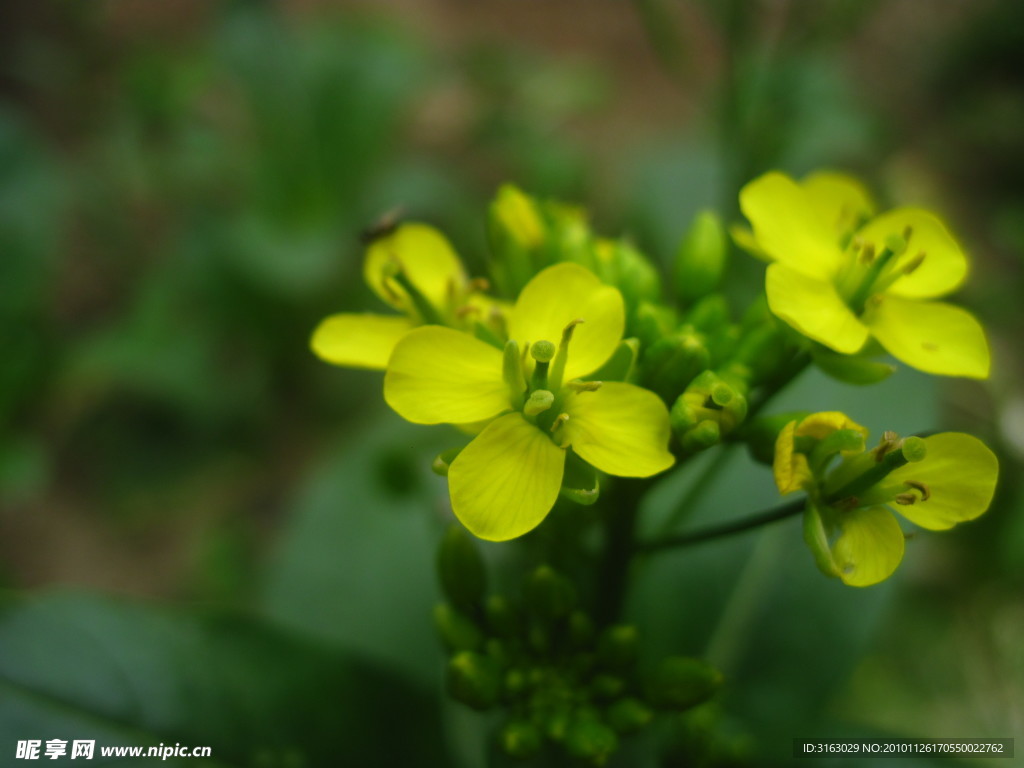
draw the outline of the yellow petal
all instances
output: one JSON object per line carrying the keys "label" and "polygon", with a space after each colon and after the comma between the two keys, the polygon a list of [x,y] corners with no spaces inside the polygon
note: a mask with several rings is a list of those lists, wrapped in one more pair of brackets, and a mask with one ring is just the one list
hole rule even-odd
{"label": "yellow petal", "polygon": [[770,172],[747,184],[740,192],[741,209],[751,224],[758,244],[771,258],[806,275],[826,279],[835,275],[841,265],[842,255],[838,239],[829,221],[821,216],[807,193],[789,177],[777,172]]}
{"label": "yellow petal", "polygon": [[776,442],[773,463],[773,474],[780,494],[784,495],[801,490],[812,481],[812,475],[805,455],[794,451],[794,439],[797,422],[792,420],[780,431]]}
{"label": "yellow petal", "polygon": [[851,419],[842,412],[832,411],[834,412],[820,412],[809,415],[800,422],[795,431],[795,436],[803,436],[810,437],[820,440],[839,430],[857,430],[866,438],[868,434],[868,430]]}
{"label": "yellow petal", "polygon": [[868,330],[842,300],[832,283],[810,277],[777,263],[769,266],[766,277],[766,292],[770,308],[774,314],[791,325],[803,334],[841,353],[852,354],[860,350],[868,336]]}
{"label": "yellow petal", "polygon": [[813,206],[819,217],[831,226],[837,241],[854,231],[861,222],[874,215],[875,207],[869,193],[860,181],[849,175],[828,171],[821,171],[812,174],[802,180],[800,185],[808,195]]}
{"label": "yellow petal", "polygon": [[392,352],[384,382],[384,396],[387,403],[404,418],[411,422],[426,424],[445,423],[462,424],[488,419],[511,407],[507,387],[502,376],[502,352],[466,333],[439,326],[424,326],[411,331],[400,340]]}
{"label": "yellow petal", "polygon": [[529,248],[537,246],[542,242],[545,236],[545,228],[535,201],[518,188],[508,183],[499,188],[491,210],[504,227],[520,245]]}
{"label": "yellow petal", "polygon": [[565,438],[580,457],[596,468],[611,475],[627,477],[648,477],[670,468],[676,459],[667,449],[670,435],[669,414],[663,400],[648,390],[624,382],[605,382],[598,391],[571,393],[564,399],[563,410],[570,417],[563,428]]}
{"label": "yellow petal", "polygon": [[405,317],[368,314],[335,314],[324,319],[315,329],[310,342],[312,351],[322,359],[330,363],[343,366],[383,370],[395,345],[415,326]]}
{"label": "yellow petal", "polygon": [[839,524],[842,533],[832,548],[833,558],[839,570],[840,578],[848,585],[861,587],[873,585],[886,579],[895,571],[902,559],[904,551],[904,536],[897,521],[890,512],[883,507],[871,507],[842,513]]}
{"label": "yellow petal", "polygon": [[447,239],[435,228],[420,223],[407,223],[401,225],[391,233],[375,240],[367,250],[364,266],[364,276],[367,283],[382,300],[406,312],[413,312],[412,304],[405,290],[392,279],[387,277],[389,266],[395,261],[404,270],[410,281],[432,305],[440,310],[448,306],[453,293],[461,291],[465,285],[466,278],[461,262]]}
{"label": "yellow petal", "polygon": [[990,369],[990,352],[983,328],[969,312],[957,306],[939,302],[916,301],[886,294],[871,297],[864,319],[872,333],[889,353],[906,364],[928,373],[982,379],[988,378]]}
{"label": "yellow petal", "polygon": [[[919,499],[915,504],[895,506],[896,511],[923,528],[934,530],[948,529],[960,522],[976,518],[988,508],[994,493],[998,476],[998,461],[994,453],[980,440],[970,435],[959,433],[943,433],[924,438],[927,449],[926,458],[920,462],[908,464],[890,473],[885,480],[886,488],[909,481],[926,484],[929,498],[923,501],[920,490],[915,494]],[[903,489],[913,492],[909,486]]]}
{"label": "yellow petal", "polygon": [[509,337],[521,345],[546,340],[558,345],[565,327],[576,319],[585,321],[576,327],[569,348],[568,361],[565,370],[565,380],[582,377],[598,369],[615,352],[624,332],[625,314],[622,296],[617,289],[603,284],[592,272],[577,264],[560,263],[542,270],[525,286],[508,317]]}
{"label": "yellow petal", "polygon": [[924,253],[924,259],[911,273],[897,279],[886,291],[896,295],[911,298],[933,298],[949,293],[963,283],[968,271],[967,258],[956,241],[943,224],[935,215],[921,209],[903,208],[886,213],[874,219],[858,232],[856,237],[860,240],[874,245],[876,254],[880,254],[886,246],[886,239],[894,234],[902,237],[908,226],[912,231],[906,250],[893,267],[898,270]]}
{"label": "yellow petal", "polygon": [[517,413],[510,413],[495,420],[460,453],[449,468],[448,479],[453,511],[462,523],[478,538],[497,541],[510,539],[523,535],[538,525],[550,511],[558,496],[564,470],[565,451],[554,444],[548,436]]}

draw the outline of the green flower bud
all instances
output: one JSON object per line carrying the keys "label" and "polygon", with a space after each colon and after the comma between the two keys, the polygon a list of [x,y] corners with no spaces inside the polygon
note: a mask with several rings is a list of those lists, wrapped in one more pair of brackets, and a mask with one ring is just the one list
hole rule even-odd
{"label": "green flower bud", "polygon": [[728,249],[728,243],[726,233],[719,217],[711,210],[703,210],[696,215],[678,248],[675,267],[675,280],[677,293],[683,302],[692,302],[712,292],[718,285],[724,273]]}
{"label": "green flower bud", "polygon": [[641,302],[657,302],[661,292],[660,278],[657,270],[643,254],[627,242],[606,240],[597,240],[594,246],[595,265],[594,270],[604,282],[617,287],[623,295],[628,315],[633,315]]}
{"label": "green flower bud", "polygon": [[503,751],[513,758],[526,760],[533,757],[540,751],[543,741],[542,735],[538,728],[530,722],[525,720],[514,720],[507,723],[502,729],[499,735],[499,743]]}
{"label": "green flower bud", "polygon": [[594,638],[594,627],[593,622],[587,614],[580,610],[575,610],[570,615],[568,621],[567,633],[571,647],[575,649],[584,649],[590,647]]}
{"label": "green flower bud", "polygon": [[577,600],[576,590],[572,583],[549,566],[544,565],[537,568],[529,577],[525,586],[526,605],[541,618],[548,620],[556,620],[566,615],[575,607]]}
{"label": "green flower bud", "polygon": [[681,446],[687,453],[696,453],[714,446],[721,442],[722,434],[720,423],[714,420],[706,419],[699,422],[693,427],[679,436]]}
{"label": "green flower bud", "polygon": [[504,689],[510,696],[515,697],[527,690],[528,686],[528,679],[526,673],[520,668],[511,668],[506,671],[504,679]]}
{"label": "green flower bud", "polygon": [[710,363],[710,355],[702,336],[687,326],[679,331],[663,337],[648,348],[643,359],[643,380],[664,399],[670,399],[680,393],[701,372],[707,368]]}
{"label": "green flower bud", "polygon": [[612,699],[621,694],[625,689],[625,683],[622,678],[607,674],[598,674],[591,682],[590,688],[595,699],[603,701]]}
{"label": "green flower bud", "polygon": [[488,211],[487,229],[489,242],[493,256],[491,271],[499,288],[507,295],[516,295],[545,264],[537,263],[535,256],[547,238],[547,231],[536,202],[513,185],[502,185]]}
{"label": "green flower bud", "polygon": [[568,752],[575,757],[592,762],[596,765],[603,765],[611,755],[618,748],[618,737],[609,726],[587,713],[582,715],[577,715],[572,718],[565,736],[565,745]]}
{"label": "green flower bud", "polygon": [[608,707],[606,714],[606,718],[610,726],[620,734],[627,734],[635,732],[647,725],[653,718],[653,713],[651,709],[634,697],[626,697],[615,702]]}
{"label": "green flower bud", "polygon": [[501,688],[502,675],[499,665],[492,659],[484,655],[469,651],[463,651],[453,656],[449,661],[446,680],[448,692],[453,698],[474,709],[482,711],[491,707],[497,702]]}
{"label": "green flower bud", "polygon": [[451,464],[458,455],[462,452],[462,447],[456,447],[439,453],[434,459],[431,466],[432,471],[439,476],[447,476]]}
{"label": "green flower bud", "polygon": [[636,627],[629,625],[618,625],[609,627],[602,632],[598,642],[598,660],[605,667],[615,670],[625,670],[634,664],[637,656],[638,634]]}
{"label": "green flower bud", "polygon": [[438,550],[437,567],[443,592],[455,606],[468,610],[480,604],[486,591],[486,573],[483,561],[470,534],[458,525],[451,525],[445,533]]}
{"label": "green flower bud", "polygon": [[730,307],[724,295],[715,293],[703,298],[688,311],[684,318],[684,322],[706,333],[716,333],[725,329],[730,324]]}
{"label": "green flower bud", "polygon": [[520,628],[520,619],[517,611],[505,597],[500,595],[492,595],[487,598],[485,609],[488,628],[493,635],[502,638],[508,638],[518,635]]}
{"label": "green flower bud", "polygon": [[676,326],[676,317],[674,311],[669,307],[649,302],[640,302],[633,318],[631,332],[638,337],[644,346],[651,345],[664,336],[672,332]]}
{"label": "green flower bud", "polygon": [[786,361],[787,346],[783,332],[776,322],[770,321],[750,329],[740,339],[737,347],[733,354],[733,361],[749,368],[749,376],[756,380],[764,380],[772,376]]}
{"label": "green flower bud", "polygon": [[670,657],[663,660],[649,686],[649,699],[657,706],[665,709],[686,710],[709,699],[721,685],[723,678],[719,671],[701,660],[685,657]]}
{"label": "green flower bud", "polygon": [[479,627],[469,618],[446,603],[440,603],[434,607],[434,619],[437,630],[446,648],[450,651],[477,650],[483,641],[483,635]]}

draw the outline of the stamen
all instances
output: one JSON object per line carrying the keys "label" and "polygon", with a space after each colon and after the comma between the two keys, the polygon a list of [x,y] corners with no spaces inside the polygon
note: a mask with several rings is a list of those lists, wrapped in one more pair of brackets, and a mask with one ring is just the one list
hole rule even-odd
{"label": "stamen", "polygon": [[921,500],[925,501],[929,500],[931,495],[929,486],[922,482],[909,480],[905,481],[905,485],[917,490],[921,493]]}
{"label": "stamen", "polygon": [[905,276],[911,274],[919,268],[923,263],[926,257],[925,251],[920,252],[902,267],[902,272]]}
{"label": "stamen", "polygon": [[487,278],[481,277],[477,277],[470,280],[467,287],[470,292],[487,292],[490,288],[490,282]]}
{"label": "stamen", "polygon": [[895,496],[895,502],[900,505],[912,505],[916,503],[918,497],[912,493],[902,493]]}
{"label": "stamen", "polygon": [[480,308],[470,305],[464,305],[459,307],[455,310],[455,314],[458,319],[463,319],[470,315],[476,314],[480,312]]}
{"label": "stamen", "polygon": [[564,328],[559,345],[551,366],[551,371],[550,380],[552,389],[557,390],[561,387],[567,361],[569,344],[573,336],[575,328],[578,324],[585,322],[583,319],[574,319]]}
{"label": "stamen", "polygon": [[871,264],[875,258],[875,249],[873,244],[867,242],[861,249],[858,258],[860,263],[867,265]]}
{"label": "stamen", "polygon": [[522,407],[526,388],[526,384],[517,344],[515,340],[509,340],[504,347],[503,360],[503,377],[509,390],[511,404],[517,409]]}
{"label": "stamen", "polygon": [[585,382],[577,379],[570,382],[566,385],[576,393],[596,391],[601,388],[603,382],[599,381],[591,381]]}
{"label": "stamen", "polygon": [[552,424],[550,430],[553,434],[564,425],[570,418],[568,414],[563,412],[558,415]]}

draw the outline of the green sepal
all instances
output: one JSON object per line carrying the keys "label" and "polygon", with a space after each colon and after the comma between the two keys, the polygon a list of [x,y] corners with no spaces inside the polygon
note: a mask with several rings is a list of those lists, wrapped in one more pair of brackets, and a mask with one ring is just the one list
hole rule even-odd
{"label": "green sepal", "polygon": [[814,362],[822,371],[831,377],[846,383],[857,385],[868,385],[880,382],[889,377],[897,369],[894,365],[871,360],[864,357],[853,355],[842,355],[817,344],[812,347],[811,353]]}
{"label": "green sepal", "polygon": [[711,333],[724,329],[730,322],[731,311],[727,299],[723,294],[717,293],[706,296],[701,300],[684,316],[684,322],[690,324],[703,331]]}
{"label": "green sepal", "polygon": [[431,464],[431,469],[436,475],[447,477],[451,464],[463,449],[464,445],[446,450],[438,454],[433,460]]}
{"label": "green sepal", "polygon": [[580,458],[571,449],[566,452],[565,470],[560,493],[562,497],[575,503],[586,506],[594,504],[600,496],[599,478],[597,470]]}
{"label": "green sepal", "polygon": [[588,380],[601,381],[629,381],[633,375],[640,347],[640,341],[636,338],[628,338],[622,340],[612,355],[601,368],[587,377]]}
{"label": "green sepal", "polygon": [[454,605],[462,609],[469,611],[482,603],[487,585],[486,570],[483,561],[473,537],[462,526],[453,524],[446,531],[439,546],[437,558],[437,569],[443,592]]}
{"label": "green sepal", "polygon": [[722,674],[715,668],[701,660],[687,657],[669,657],[662,661],[649,685],[649,700],[660,708],[681,711],[691,708],[708,700],[716,692],[723,682]]}
{"label": "green sepal", "polygon": [[822,573],[830,577],[840,577],[840,571],[834,560],[828,541],[828,537],[822,517],[816,506],[809,502],[803,517],[803,539],[810,550],[817,566]]}

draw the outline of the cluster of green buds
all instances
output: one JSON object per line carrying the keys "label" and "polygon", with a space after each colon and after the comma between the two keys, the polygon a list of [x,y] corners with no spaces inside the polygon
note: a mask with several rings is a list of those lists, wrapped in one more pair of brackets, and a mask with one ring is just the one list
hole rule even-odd
{"label": "cluster of green buds", "polygon": [[486,568],[473,540],[459,527],[451,527],[441,542],[438,558],[440,580],[447,600],[435,608],[435,623],[448,654],[447,687],[452,698],[478,711],[501,708],[506,719],[496,736],[499,748],[512,757],[526,759],[559,747],[573,757],[601,766],[617,748],[621,737],[644,729],[659,712],[685,712],[711,698],[721,683],[721,674],[700,660],[684,657],[664,658],[652,675],[641,674],[638,656],[639,633],[633,625],[616,625],[600,628],[580,604],[574,584],[546,564],[538,567],[526,576],[519,598],[488,594]]}

